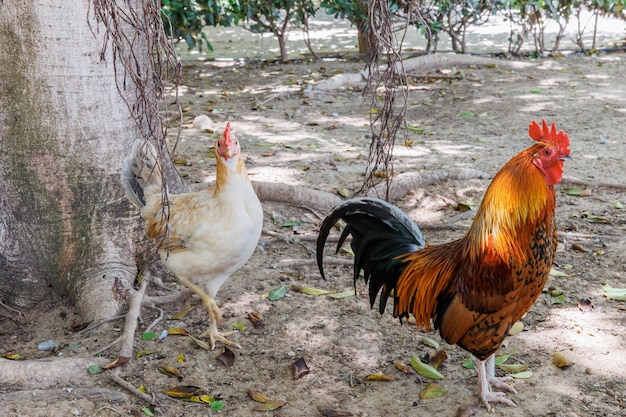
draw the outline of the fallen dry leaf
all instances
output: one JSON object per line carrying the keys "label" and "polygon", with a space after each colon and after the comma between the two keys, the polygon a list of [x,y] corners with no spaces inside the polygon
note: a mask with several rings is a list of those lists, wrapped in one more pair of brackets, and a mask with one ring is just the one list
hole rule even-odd
{"label": "fallen dry leaf", "polygon": [[191,385],[182,385],[180,386],[175,386],[170,388],[163,391],[164,394],[173,398],[188,398],[194,396],[200,397],[206,395],[206,391],[199,387]]}
{"label": "fallen dry leaf", "polygon": [[180,335],[185,336],[188,334],[186,330],[181,328],[173,327],[175,328],[171,328],[167,329],[167,334],[170,335]]}
{"label": "fallen dry leaf", "polygon": [[262,394],[258,392],[253,390],[249,390],[248,393],[248,394],[253,400],[261,403],[265,403],[269,402],[269,399],[265,396]]}
{"label": "fallen dry leaf", "polygon": [[100,367],[104,370],[110,369],[121,366],[125,364],[129,361],[129,357],[126,357],[120,356],[115,359],[107,364]]}
{"label": "fallen dry leaf", "polygon": [[394,381],[396,378],[393,376],[381,374],[371,374],[366,377],[366,380],[371,381]]}
{"label": "fallen dry leaf", "polygon": [[251,322],[254,328],[256,328],[261,329],[265,327],[265,324],[262,317],[261,313],[255,312],[252,312],[248,313],[248,318]]}
{"label": "fallen dry leaf", "polygon": [[195,309],[195,305],[191,305],[193,306],[190,306],[180,312],[173,315],[172,316],[171,318],[174,320],[178,320],[183,318],[190,312]]}
{"label": "fallen dry leaf", "polygon": [[414,374],[415,372],[411,366],[400,361],[395,361],[397,362],[394,362],[395,367],[403,373],[406,374]]}
{"label": "fallen dry leaf", "polygon": [[295,361],[292,365],[293,371],[293,379],[297,379],[311,372],[303,357],[300,357],[299,359]]}
{"label": "fallen dry leaf", "polygon": [[565,355],[560,352],[557,351],[553,353],[552,360],[552,364],[562,369],[565,369],[575,364],[568,359],[567,359]]}
{"label": "fallen dry leaf", "polygon": [[511,336],[513,336],[519,334],[524,329],[524,325],[523,322],[519,321],[517,321],[517,322],[513,324],[509,330],[508,334]]}
{"label": "fallen dry leaf", "polygon": [[434,369],[438,370],[443,363],[447,360],[448,356],[446,352],[444,350],[440,349],[435,352],[432,356],[429,361],[429,363]]}
{"label": "fallen dry leaf", "polygon": [[436,398],[442,396],[447,393],[448,390],[447,387],[438,383],[430,383],[420,394],[420,398],[425,399],[432,398]]}
{"label": "fallen dry leaf", "polygon": [[218,356],[218,358],[225,366],[230,367],[234,364],[236,358],[234,352],[230,349],[226,347],[223,347],[222,353]]}
{"label": "fallen dry leaf", "polygon": [[169,365],[165,365],[158,368],[158,371],[170,377],[175,377],[181,379],[183,378],[183,376],[179,370],[173,366]]}

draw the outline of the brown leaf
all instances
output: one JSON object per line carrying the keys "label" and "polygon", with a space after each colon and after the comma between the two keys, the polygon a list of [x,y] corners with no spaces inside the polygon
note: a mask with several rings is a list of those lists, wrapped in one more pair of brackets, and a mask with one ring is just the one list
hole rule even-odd
{"label": "brown leaf", "polygon": [[127,357],[120,356],[115,359],[107,364],[100,367],[104,370],[111,369],[126,364],[129,360],[130,359]]}
{"label": "brown leaf", "polygon": [[326,417],[349,417],[354,415],[351,412],[342,410],[330,409],[324,409],[326,410],[321,410],[321,413]]}
{"label": "brown leaf", "polygon": [[311,372],[307,365],[303,357],[301,357],[292,364],[293,372],[293,379],[297,379]]}
{"label": "brown leaf", "polygon": [[170,377],[176,377],[182,380],[183,376],[178,369],[173,366],[169,365],[165,365],[158,368],[158,371]]}
{"label": "brown leaf", "polygon": [[448,356],[446,352],[444,350],[440,349],[435,352],[431,358],[430,357],[429,363],[434,369],[438,370],[443,363],[447,360]]}
{"label": "brown leaf", "polygon": [[251,312],[249,313],[248,314],[248,318],[251,322],[255,328],[261,329],[265,327],[265,324],[262,317],[261,313],[255,312]]}
{"label": "brown leaf", "polygon": [[228,348],[227,347],[223,347],[222,353],[218,356],[218,358],[225,366],[230,367],[234,364],[236,358],[234,352]]}
{"label": "brown leaf", "polygon": [[253,408],[254,411],[261,411],[265,412],[268,411],[272,411],[282,407],[286,404],[286,401],[269,401],[269,402],[259,405]]}
{"label": "brown leaf", "polygon": [[394,381],[396,378],[393,376],[381,374],[371,374],[366,377],[366,380],[371,381]]}
{"label": "brown leaf", "polygon": [[265,403],[269,402],[269,399],[265,396],[262,394],[258,392],[253,390],[249,390],[248,393],[248,394],[253,400],[261,403]]}
{"label": "brown leaf", "polygon": [[403,373],[406,374],[415,374],[415,372],[411,366],[400,361],[395,361],[397,362],[394,362],[395,367]]}
{"label": "brown leaf", "polygon": [[165,395],[175,398],[188,398],[194,396],[200,397],[201,396],[206,395],[206,391],[199,387],[190,385],[183,385],[181,386],[175,386],[163,391]]}

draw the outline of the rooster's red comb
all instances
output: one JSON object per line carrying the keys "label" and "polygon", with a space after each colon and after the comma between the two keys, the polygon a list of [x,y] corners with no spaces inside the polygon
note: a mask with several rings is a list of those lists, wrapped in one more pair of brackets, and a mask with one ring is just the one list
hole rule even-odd
{"label": "rooster's red comb", "polygon": [[228,121],[223,134],[224,138],[224,143],[227,147],[231,145],[230,128],[230,121],[229,123]]}
{"label": "rooster's red comb", "polygon": [[542,127],[534,120],[529,126],[529,136],[533,139],[537,141],[553,144],[563,151],[567,152],[569,155],[569,149],[570,143],[568,135],[562,130],[558,131],[554,122],[552,124],[550,129],[545,119],[542,119]]}

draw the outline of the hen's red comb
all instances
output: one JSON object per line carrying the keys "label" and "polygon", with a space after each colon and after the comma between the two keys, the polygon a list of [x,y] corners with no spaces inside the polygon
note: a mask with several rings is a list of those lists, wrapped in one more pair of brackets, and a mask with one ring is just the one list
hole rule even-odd
{"label": "hen's red comb", "polygon": [[224,143],[228,148],[231,144],[230,129],[230,121],[229,123],[228,121],[223,134],[224,138]]}
{"label": "hen's red comb", "polygon": [[568,135],[562,130],[558,131],[554,122],[552,124],[550,129],[545,119],[542,119],[542,127],[534,120],[529,126],[529,136],[533,139],[537,141],[549,143],[555,145],[560,149],[569,153],[569,149],[570,143]]}

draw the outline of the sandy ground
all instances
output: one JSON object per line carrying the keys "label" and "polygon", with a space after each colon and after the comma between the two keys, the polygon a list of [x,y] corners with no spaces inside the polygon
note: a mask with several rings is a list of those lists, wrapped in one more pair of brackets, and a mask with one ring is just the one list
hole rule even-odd
{"label": "sandy ground", "polygon": [[[626,303],[605,298],[601,286],[626,287],[625,236],[626,136],[626,55],[614,54],[529,61],[535,65],[525,68],[466,66],[433,73],[437,78],[415,77],[411,83],[407,117],[411,146],[397,145],[394,164],[396,172],[444,170],[453,167],[475,168],[492,176],[511,157],[532,144],[525,131],[532,119],[553,120],[570,135],[573,162],[566,162],[564,183],[557,187],[557,219],[561,237],[556,261],[565,276],[551,277],[546,288],[563,290],[564,300],[560,303],[546,291],[523,320],[524,331],[507,339],[499,353],[511,355],[507,363],[528,365],[533,376],[512,382],[519,393],[508,395],[517,405],[516,409],[496,404],[496,416],[617,416],[626,415]],[[302,294],[291,288],[295,284],[340,292],[352,290],[351,267],[328,266],[329,281],[323,281],[314,265],[314,239],[323,214],[302,207],[265,203],[265,229],[290,236],[290,243],[265,235],[249,263],[229,279],[217,296],[224,315],[222,329],[245,328],[231,338],[242,345],[230,367],[219,361],[220,348],[207,352],[187,337],[171,336],[160,342],[137,340],[136,348],[158,350],[124,365],[122,376],[133,385],[157,394],[159,406],[153,407],[108,381],[106,374],[91,376],[92,386],[121,392],[112,401],[80,393],[77,386],[61,387],[52,397],[32,392],[0,394],[9,405],[0,416],[98,416],[143,415],[142,406],[162,416],[322,416],[333,410],[356,416],[455,416],[460,408],[476,403],[476,372],[462,366],[469,354],[442,341],[435,332],[425,333],[369,308],[365,286],[357,285],[357,297],[335,298]],[[361,63],[337,58],[319,62],[305,61],[285,65],[262,63],[243,65],[237,61],[186,61],[182,101],[185,108],[185,125],[176,155],[187,162],[178,168],[196,188],[213,181],[214,163],[207,152],[214,139],[190,123],[200,114],[211,116],[218,132],[229,119],[241,142],[252,180],[278,182],[332,192],[358,190],[369,145],[369,111],[360,88],[342,89],[311,99],[302,90],[336,73],[359,71]],[[51,339],[76,348],[63,356],[86,355],[104,347],[119,334],[122,320],[82,335],[71,332],[71,325],[80,321],[66,300],[53,299],[46,314],[32,312],[15,322],[2,318],[2,349],[36,359],[49,354],[37,351],[37,342]],[[474,212],[457,210],[459,203],[478,204],[490,179],[485,179],[447,181],[413,190],[398,203],[422,228],[429,243],[457,239],[468,227]],[[435,352],[422,341],[424,335],[439,342],[449,357],[440,370],[447,393],[438,398],[420,399],[420,394],[432,380],[399,372],[393,363]],[[206,315],[200,306],[178,321],[171,317],[197,301],[168,305],[155,331],[178,327],[196,335],[203,331]],[[180,384],[195,385],[223,401],[223,409],[166,398],[158,393]],[[249,389],[286,404],[274,411],[253,411],[260,403],[249,398]],[[574,365],[560,370],[550,362],[555,351],[562,352]],[[303,357],[311,372],[294,380],[292,364]],[[176,366],[184,376],[179,381],[158,371],[164,365]],[[272,302],[265,295],[284,284],[287,296]],[[264,325],[256,328],[247,316],[252,312],[261,314]],[[595,307],[589,311],[579,310],[579,299],[588,298]],[[371,373],[392,376],[391,381],[368,381]],[[158,316],[158,311],[144,310],[145,326]],[[582,188],[584,196],[570,195],[567,190]],[[165,277],[166,284],[175,289],[180,287]],[[588,185],[573,185],[571,180],[586,181]],[[476,415],[489,415],[481,405]],[[114,347],[103,354],[117,355]]]}

